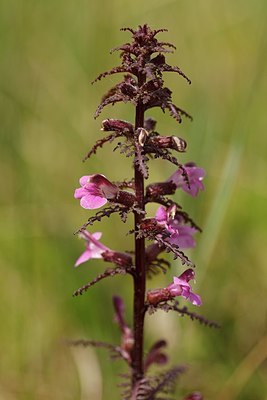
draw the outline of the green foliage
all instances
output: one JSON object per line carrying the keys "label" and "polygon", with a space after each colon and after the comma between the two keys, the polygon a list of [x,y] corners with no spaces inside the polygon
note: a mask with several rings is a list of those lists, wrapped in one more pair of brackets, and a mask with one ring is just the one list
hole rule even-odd
{"label": "green foliage", "polygon": [[[71,268],[84,245],[71,235],[80,219],[80,226],[92,215],[78,207],[72,196],[80,175],[100,172],[106,174],[112,167],[114,179],[120,179],[122,169],[128,177],[129,164],[111,153],[106,146],[100,157],[94,156],[85,164],[79,163],[80,155],[87,152],[98,137],[101,121],[94,121],[93,114],[100,99],[98,94],[117,82],[114,76],[92,87],[88,83],[99,73],[115,64],[116,53],[108,57],[109,48],[122,43],[120,26],[135,26],[147,22],[152,28],[167,27],[170,31],[161,37],[178,45],[178,52],[169,56],[172,64],[181,66],[193,80],[191,88],[174,74],[167,77],[167,84],[174,88],[174,100],[195,117],[193,123],[185,121],[181,127],[158,111],[152,111],[160,130],[184,137],[188,143],[187,156],[180,155],[180,162],[188,160],[188,155],[208,172],[205,182],[206,188],[192,208],[193,217],[203,228],[203,234],[199,235],[197,249],[192,252],[192,258],[198,266],[199,284],[197,291],[205,301],[201,313],[222,324],[222,330],[208,330],[196,323],[189,325],[174,315],[148,321],[148,331],[155,340],[163,333],[169,340],[175,361],[193,364],[182,383],[181,392],[187,393],[194,379],[194,386],[208,398],[223,400],[261,400],[266,392],[266,298],[267,282],[266,261],[267,221],[266,200],[267,141],[264,126],[266,119],[266,21],[267,5],[265,1],[194,1],[154,0],[127,2],[119,0],[97,2],[73,1],[2,1],[0,5],[0,91],[1,133],[0,139],[1,197],[1,305],[1,344],[0,397],[10,399],[118,399],[113,375],[120,371],[120,363],[100,362],[108,356],[103,350],[97,350],[97,359],[93,350],[79,352],[64,345],[64,339],[83,337],[111,342],[118,340],[116,327],[112,325],[111,297],[114,292],[127,296],[130,287],[119,277],[77,298],[72,298],[73,290],[103,271],[103,263],[97,261],[78,267],[83,271],[78,274]],[[116,232],[117,217],[113,216],[114,225],[102,222],[106,245],[119,250],[130,249],[130,239],[125,235],[125,243],[120,243],[121,233]],[[153,172],[151,178],[159,181],[174,172],[172,166],[162,160],[162,169]],[[118,107],[120,118],[131,119],[128,105]],[[190,212],[191,200],[184,195],[181,202]],[[106,107],[102,118],[110,117],[112,111]]]}

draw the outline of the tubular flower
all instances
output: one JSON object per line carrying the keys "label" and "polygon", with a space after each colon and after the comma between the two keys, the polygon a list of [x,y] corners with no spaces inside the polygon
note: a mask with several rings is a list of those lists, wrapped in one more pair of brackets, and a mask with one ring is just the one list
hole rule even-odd
{"label": "tubular flower", "polygon": [[181,296],[192,303],[194,305],[200,306],[202,303],[200,296],[192,292],[191,286],[188,282],[194,278],[195,274],[192,269],[187,269],[178,277],[173,277],[173,283],[164,288],[158,289],[154,289],[147,292],[147,299],[148,303],[154,306],[161,302],[170,300],[177,296]]}
{"label": "tubular flower", "polygon": [[197,167],[194,163],[188,163],[184,165],[184,168],[186,172],[188,177],[189,185],[185,178],[181,169],[177,169],[171,176],[167,181],[168,182],[172,181],[176,186],[178,188],[180,188],[189,194],[194,197],[197,196],[197,195],[200,190],[204,190],[204,186],[202,181],[205,175],[205,172],[203,168],[201,168]]}
{"label": "tubular flower", "polygon": [[178,296],[180,295],[189,301],[193,304],[199,306],[203,303],[199,295],[193,293],[190,285],[188,282],[194,278],[195,274],[195,273],[192,269],[188,269],[182,273],[179,277],[174,277],[173,279],[173,283],[168,286],[169,291],[172,296]]}
{"label": "tubular flower", "polygon": [[167,241],[178,246],[181,248],[188,248],[195,247],[195,241],[193,236],[197,231],[197,229],[193,227],[185,225],[184,218],[180,215],[176,213],[177,207],[173,205],[166,209],[164,206],[160,206],[157,211],[155,217],[157,221],[160,225],[164,225],[166,229],[170,234],[170,236]]}
{"label": "tubular flower", "polygon": [[179,228],[174,225],[172,227],[171,222],[175,216],[177,208],[175,205],[172,205],[166,209],[164,206],[160,206],[157,210],[155,217],[158,223],[161,225],[165,226],[165,227],[171,235],[172,234],[179,233],[178,229]]}
{"label": "tubular flower", "polygon": [[76,267],[85,262],[91,259],[100,259],[104,257],[101,255],[107,251],[110,251],[110,249],[98,241],[101,238],[102,234],[101,232],[96,232],[92,234],[84,230],[81,234],[80,232],[80,237],[83,238],[86,242],[86,249],[77,260],[75,264],[75,268]]}
{"label": "tubular flower", "polygon": [[115,199],[117,195],[119,190],[117,186],[111,183],[104,175],[98,174],[86,176],[81,177],[79,181],[81,188],[76,189],[74,195],[75,199],[80,199],[80,204],[83,208],[88,209],[95,209],[101,207],[106,204],[108,200]]}

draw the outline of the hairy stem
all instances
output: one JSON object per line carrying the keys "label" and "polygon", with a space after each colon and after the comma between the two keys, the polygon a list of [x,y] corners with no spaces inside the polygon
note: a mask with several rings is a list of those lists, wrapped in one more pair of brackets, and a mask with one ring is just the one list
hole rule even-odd
{"label": "hairy stem", "polygon": [[[144,301],[145,301],[146,271],[145,264],[145,238],[138,238],[136,233],[135,236],[135,253],[136,257],[135,262],[136,269],[134,277],[134,346],[132,356],[132,386],[134,387],[137,382],[142,379],[144,373],[143,360],[144,319],[145,311]],[[139,209],[145,210],[144,189],[144,178],[136,164],[135,166],[135,187],[137,204]],[[144,123],[144,108],[141,100],[136,107],[135,128],[143,127]],[[135,222],[135,232],[137,232],[140,224],[143,218],[143,214],[139,212],[135,212],[134,216]],[[139,88],[145,81],[145,75],[140,74],[138,80]]]}

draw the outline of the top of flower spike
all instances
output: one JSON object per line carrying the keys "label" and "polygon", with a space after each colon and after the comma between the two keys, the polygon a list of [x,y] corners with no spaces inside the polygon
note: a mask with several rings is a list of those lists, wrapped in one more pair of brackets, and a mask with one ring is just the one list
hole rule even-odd
{"label": "top of flower spike", "polygon": [[[99,75],[92,83],[93,83],[109,75],[120,73],[130,73],[137,76],[141,73],[146,74],[151,79],[156,79],[160,78],[163,72],[176,72],[187,80],[190,85],[191,80],[183,73],[179,67],[175,66],[171,66],[166,63],[163,53],[172,53],[176,47],[171,43],[158,41],[155,37],[158,33],[168,31],[165,29],[152,30],[146,23],[145,25],[141,26],[136,30],[129,28],[122,28],[123,31],[128,31],[132,33],[132,43],[126,43],[111,50],[111,52],[117,51],[121,51],[122,65],[115,67],[110,70]],[[151,57],[153,53],[160,53],[152,58]]]}
{"label": "top of flower spike", "polygon": [[115,67],[108,71],[101,73],[92,83],[114,74],[123,73],[124,75],[123,80],[110,89],[103,97],[95,113],[95,119],[99,116],[105,106],[116,104],[120,102],[126,103],[131,102],[135,107],[138,103],[143,105],[144,111],[156,107],[160,107],[164,113],[166,108],[172,117],[180,123],[183,116],[193,119],[189,114],[172,103],[171,90],[164,86],[163,72],[172,72],[177,73],[185,79],[190,84],[190,80],[178,66],[172,66],[166,63],[164,53],[172,52],[175,46],[167,42],[159,42],[155,36],[160,32],[165,31],[165,29],[153,30],[146,24],[135,30],[128,28],[122,28],[131,32],[133,39],[131,43],[126,43],[112,50],[113,51],[120,51],[121,65]]}
{"label": "top of flower spike", "polygon": [[159,42],[155,37],[158,33],[167,31],[167,29],[163,29],[153,30],[146,24],[142,25],[144,26],[139,25],[137,30],[130,28],[122,28],[121,31],[128,31],[132,33],[133,42],[130,44],[126,43],[126,44],[116,48],[111,51],[119,50],[132,52],[130,53],[137,55],[140,53],[140,48],[145,49],[146,53],[151,54],[155,52],[172,52],[172,50],[167,50],[164,46],[176,49],[176,48],[173,44],[165,42]]}

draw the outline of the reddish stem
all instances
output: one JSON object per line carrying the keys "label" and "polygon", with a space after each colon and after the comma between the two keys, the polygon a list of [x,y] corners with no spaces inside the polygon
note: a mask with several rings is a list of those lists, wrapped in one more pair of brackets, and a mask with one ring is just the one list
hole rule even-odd
{"label": "reddish stem", "polygon": [[[137,238],[137,233],[135,235],[135,260],[134,289],[134,346],[132,356],[132,386],[134,387],[136,383],[143,378],[144,371],[143,358],[144,320],[145,310],[144,302],[145,298],[146,283],[145,246],[145,242],[144,238]],[[144,187],[144,177],[135,164],[135,192],[138,209],[145,210]],[[135,125],[135,129],[139,128],[144,126],[144,108],[141,100],[136,107]],[[143,214],[135,212],[134,216],[135,222],[135,232],[138,232],[138,227],[143,219]],[[145,83],[145,76],[140,74],[138,81],[139,87]]]}

